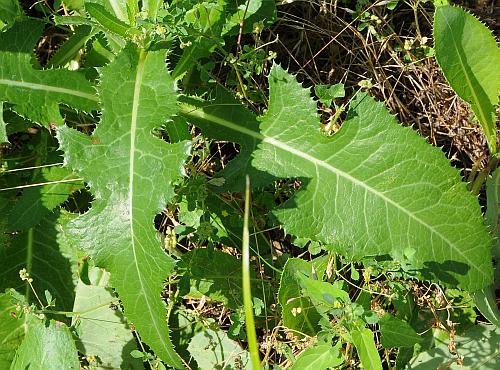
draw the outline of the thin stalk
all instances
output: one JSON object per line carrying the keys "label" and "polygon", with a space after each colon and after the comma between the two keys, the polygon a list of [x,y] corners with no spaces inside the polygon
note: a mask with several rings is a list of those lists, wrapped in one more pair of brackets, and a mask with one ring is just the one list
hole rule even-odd
{"label": "thin stalk", "polygon": [[3,173],[8,173],[21,171],[37,169],[42,168],[58,166],[62,166],[63,164],[61,161],[60,163],[56,163],[43,165],[27,167],[19,168],[12,169],[3,171]]}
{"label": "thin stalk", "polygon": [[32,187],[42,186],[60,183],[66,183],[83,180],[83,178],[75,178],[73,179],[65,179],[54,181],[44,182],[32,184],[23,185],[19,186],[5,188],[1,188],[0,191],[5,191],[10,190],[27,188]]}
{"label": "thin stalk", "polygon": [[246,177],[245,206],[244,213],[243,239],[242,250],[242,272],[243,294],[244,309],[246,322],[246,328],[247,338],[252,366],[253,370],[260,370],[260,359],[257,341],[253,311],[253,308],[250,279],[249,232],[248,224],[249,226],[250,194],[250,181],[248,175]]}
{"label": "thin stalk", "polygon": [[496,156],[491,156],[488,164],[475,178],[471,184],[470,182],[469,188],[472,193],[476,195],[480,192],[481,188],[491,172],[494,170],[500,161],[500,159]]}
{"label": "thin stalk", "polygon": [[76,316],[77,316],[97,310],[103,307],[109,306],[111,304],[116,302],[120,302],[118,298],[114,298],[110,300],[103,303],[86,309],[81,311],[62,311],[46,309],[38,310],[34,312],[36,313],[49,314],[55,315]]}

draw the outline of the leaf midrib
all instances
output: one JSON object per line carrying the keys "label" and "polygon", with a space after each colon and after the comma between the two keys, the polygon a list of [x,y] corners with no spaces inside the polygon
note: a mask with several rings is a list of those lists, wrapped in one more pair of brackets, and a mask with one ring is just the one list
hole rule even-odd
{"label": "leaf midrib", "polygon": [[79,97],[96,102],[98,102],[98,99],[96,95],[83,92],[76,90],[49,85],[29,82],[6,79],[0,79],[0,85],[4,85],[12,87],[17,87],[34,90],[40,90],[44,91],[64,94]]}
{"label": "leaf midrib", "polygon": [[306,153],[292,147],[272,137],[269,137],[241,126],[217,116],[205,112],[199,109],[190,107],[182,106],[183,112],[186,116],[191,116],[214,123],[249,136],[255,139],[272,145],[308,161],[312,163],[316,166],[322,167],[338,176],[343,178],[362,188],[380,198],[423,226],[436,235],[454,250],[458,254],[483,276],[487,278],[487,274],[477,266],[453,243],[440,232],[413,213],[379,191],[362,181],[322,160],[316,158]]}
{"label": "leaf midrib", "polygon": [[[130,125],[130,139],[129,162],[129,179],[128,190],[129,222],[133,257],[133,261],[142,292],[146,293],[145,285],[140,267],[140,263],[137,256],[137,249],[134,226],[134,202],[133,202],[135,191],[134,187],[135,171],[136,138],[139,107],[142,83],[147,53],[141,49],[135,78]],[[143,295],[147,308],[147,313],[151,318],[150,322],[152,323],[157,333],[157,337],[160,339],[164,346],[168,348],[168,343],[165,342],[161,329],[157,327],[157,320],[152,314],[152,310],[150,302],[150,297],[147,293]]]}
{"label": "leaf midrib", "polygon": [[[134,188],[134,179],[136,147],[136,143],[137,127],[142,84],[145,66],[148,53],[141,49],[139,53],[139,57],[135,79],[130,123],[130,137],[129,166],[128,202],[129,209],[131,242],[133,255],[133,262],[137,275],[140,286],[147,308],[147,313],[151,319],[149,321],[153,326],[157,334],[156,337],[160,340],[165,350],[166,355],[168,356],[172,364],[178,364],[181,362],[171,354],[173,346],[170,342],[169,336],[165,336],[158,324],[158,320],[162,318],[153,315],[150,299],[156,299],[159,297],[150,296],[145,289],[144,277],[139,267],[143,264],[138,260],[137,253],[137,249],[142,247],[142,243],[136,243],[134,225],[134,201],[134,194],[138,194]],[[168,329],[168,325],[165,321],[165,325]]]}
{"label": "leaf midrib", "polygon": [[[447,17],[443,16],[444,19],[448,28],[447,33],[449,33],[451,38],[453,42],[453,47],[455,50],[458,57],[459,65],[463,72],[467,84],[471,93],[473,102],[471,105],[476,106],[479,114],[479,122],[484,123],[483,127],[486,132],[487,136],[491,138],[492,133],[488,124],[487,115],[484,111],[473,85],[467,72],[466,64],[463,59],[463,56],[458,46],[458,42],[455,37],[455,35]],[[496,143],[488,139],[488,144],[493,147],[491,148],[494,153],[496,150]]]}

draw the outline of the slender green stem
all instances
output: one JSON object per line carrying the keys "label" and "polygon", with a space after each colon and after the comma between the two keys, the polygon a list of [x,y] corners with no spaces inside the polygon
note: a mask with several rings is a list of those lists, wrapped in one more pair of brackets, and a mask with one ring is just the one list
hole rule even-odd
{"label": "slender green stem", "polygon": [[86,309],[81,311],[65,311],[53,310],[42,308],[44,309],[35,311],[35,313],[49,314],[56,315],[77,316],[94,311],[95,311],[100,308],[104,307],[116,302],[120,302],[118,298],[114,298],[110,300],[103,303]]}
{"label": "slender green stem", "polygon": [[250,192],[250,181],[247,174],[246,179],[245,204],[244,217],[242,256],[242,271],[243,293],[243,297],[246,325],[246,330],[250,356],[252,363],[252,370],[260,370],[260,359],[257,341],[254,318],[253,311],[253,307],[251,291],[250,277],[249,234],[249,226]]}
{"label": "slender green stem", "polygon": [[497,156],[491,156],[488,165],[477,175],[473,181],[469,186],[470,191],[475,195],[479,194],[479,191],[491,172],[496,168],[500,160]]}

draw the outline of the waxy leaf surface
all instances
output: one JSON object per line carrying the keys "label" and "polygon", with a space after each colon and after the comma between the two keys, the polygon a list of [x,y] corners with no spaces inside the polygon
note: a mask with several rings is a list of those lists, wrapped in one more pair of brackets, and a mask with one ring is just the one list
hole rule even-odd
{"label": "waxy leaf surface", "polygon": [[[321,241],[335,246],[340,253],[356,258],[372,255],[390,255],[409,271],[417,270],[422,276],[475,291],[492,282],[491,240],[483,221],[477,199],[468,192],[456,169],[452,168],[439,149],[431,147],[411,129],[400,126],[383,105],[361,92],[351,103],[349,113],[340,131],[331,137],[321,134],[315,101],[310,97],[310,92],[298,84],[295,78],[278,66],[274,66],[269,76],[270,94],[268,112],[257,119],[234,105],[230,110],[214,109],[220,104],[185,100],[183,104],[184,116],[190,121],[210,133],[217,129],[217,137],[237,142],[243,137],[244,143],[256,142],[247,165],[241,168],[240,179],[247,171],[257,176],[259,171],[281,178],[298,178],[302,180],[302,188],[274,213],[287,232],[297,236]],[[246,121],[234,120],[244,116],[248,117]]]}
{"label": "waxy leaf surface", "polygon": [[98,266],[104,268],[111,273],[110,283],[116,290],[124,305],[127,318],[134,324],[141,338],[153,349],[156,354],[171,366],[182,367],[182,362],[174,350],[169,338],[165,306],[161,298],[163,282],[173,270],[175,261],[164,253],[154,228],[154,216],[167,204],[174,194],[172,182],[182,175],[183,164],[188,154],[190,146],[189,142],[168,144],[153,135],[152,131],[176,112],[176,92],[165,65],[165,53],[160,51],[147,53],[129,44],[111,64],[102,69],[98,90],[101,101],[101,120],[91,137],[85,135],[67,127],[62,127],[57,131],[61,146],[64,151],[66,164],[78,171],[88,184],[95,197],[91,210],[71,223],[69,232],[87,253],[91,255]]}

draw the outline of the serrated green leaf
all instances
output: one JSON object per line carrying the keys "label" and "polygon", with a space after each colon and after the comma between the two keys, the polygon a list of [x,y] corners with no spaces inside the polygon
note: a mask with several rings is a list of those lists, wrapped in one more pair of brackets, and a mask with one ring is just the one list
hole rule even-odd
{"label": "serrated green leaf", "polygon": [[[242,270],[241,261],[237,259],[233,256],[216,250],[211,251],[205,248],[203,249],[195,249],[183,255],[182,260],[182,265],[186,268],[186,272],[183,278],[190,287],[189,295],[193,297],[200,297],[204,295],[215,301],[222,302],[230,309],[236,310],[241,307],[243,303],[242,286]],[[250,271],[252,284],[252,295],[262,300],[269,299],[271,292],[269,282],[257,277],[254,271]]]}
{"label": "serrated green leaf", "polygon": [[491,154],[496,153],[496,123],[494,106],[498,104],[498,98],[500,91],[500,74],[497,69],[500,64],[500,50],[490,30],[471,14],[458,7],[446,5],[437,7],[434,16],[434,30],[435,52],[436,58],[447,80],[456,93],[464,100],[470,104],[485,133]]}
{"label": "serrated green leaf", "polygon": [[389,314],[386,314],[380,319],[379,324],[381,335],[381,343],[384,348],[388,348],[411,347],[418,343],[422,342],[423,337],[419,336],[413,328],[405,321],[396,318]]}
{"label": "serrated green leaf", "polygon": [[200,369],[239,369],[252,369],[250,358],[248,352],[242,349],[238,343],[228,338],[227,334],[223,330],[216,331],[208,329],[193,336],[188,346],[188,351],[196,361]]}
{"label": "serrated green leaf", "polygon": [[382,370],[382,366],[380,358],[375,343],[372,330],[365,328],[360,330],[353,330],[351,333],[352,339],[355,346],[362,365],[364,369],[375,370]]}
{"label": "serrated green leaf", "polygon": [[52,320],[42,320],[31,315],[27,320],[28,328],[25,338],[17,351],[10,370],[59,370],[63,369],[72,370],[80,370],[80,365],[78,355],[72,335],[68,327],[64,324],[60,322]]}
{"label": "serrated green leaf", "polygon": [[[185,101],[183,113],[187,120],[210,133],[218,130],[216,137],[236,142],[255,143],[256,147],[249,155],[238,159],[249,164],[240,168],[239,178],[250,172],[256,177],[260,171],[279,178],[300,178],[303,183],[302,188],[288,201],[273,213],[288,233],[334,245],[344,254],[356,258],[363,256],[389,254],[408,270],[417,270],[425,277],[474,291],[492,283],[491,238],[485,227],[477,199],[468,192],[456,169],[452,168],[439,149],[431,147],[411,129],[400,126],[383,105],[360,93],[351,104],[349,114],[340,131],[331,138],[321,134],[315,102],[311,99],[309,91],[301,87],[294,78],[278,66],[274,66],[269,77],[270,91],[269,108],[266,114],[259,118],[260,127],[256,128],[254,116],[240,117],[229,107],[221,108],[217,102],[213,104]],[[258,182],[259,178],[251,177],[252,182]],[[415,250],[412,254],[404,253],[408,250]]]}
{"label": "serrated green leaf", "polygon": [[109,278],[109,273],[97,268],[91,268],[88,275],[92,285],[87,285],[81,280],[77,283],[73,312],[79,312],[78,316],[73,316],[72,326],[76,328],[78,334],[77,347],[84,356],[94,356],[98,358],[98,365],[95,369],[123,369],[131,370],[145,369],[141,361],[133,358],[130,354],[133,350],[137,350],[136,341],[119,306],[112,308],[113,301],[118,304],[115,296],[112,291],[107,285]]}
{"label": "serrated green leaf", "polygon": [[51,70],[40,70],[34,69],[32,63],[34,46],[40,36],[44,24],[29,18],[17,22],[7,31],[0,34],[0,101],[15,104],[14,109],[18,114],[31,120],[45,125],[54,124],[61,124],[63,120],[59,111],[58,103],[63,103],[81,111],[90,112],[96,109],[98,99],[93,86],[83,75],[75,71],[49,69]]}
{"label": "serrated green leaf", "polygon": [[86,25],[82,25],[77,27],[74,32],[64,44],[62,44],[54,55],[50,59],[47,66],[54,67],[59,67],[63,66],[70,61],[77,55],[78,51],[84,47],[87,42],[95,33],[91,26]]}
{"label": "serrated green leaf", "polygon": [[494,261],[496,262],[494,284],[474,293],[473,297],[475,303],[481,314],[500,329],[500,311],[497,306],[495,291],[500,285],[500,197],[500,169],[496,169],[486,181],[487,209],[485,215],[486,221],[495,237],[493,242],[492,253]]}
{"label": "serrated green leaf", "polygon": [[[238,114],[231,114],[214,104],[190,102],[183,107],[185,118],[209,133],[218,130],[215,137],[238,142],[255,143],[256,149],[250,155],[238,158],[249,163],[243,170],[257,176],[259,171],[283,178],[297,177],[303,180],[302,189],[274,213],[287,232],[300,237],[306,237],[337,246],[342,253],[354,257],[389,254],[408,270],[418,270],[426,277],[474,291],[492,283],[492,269],[490,257],[491,238],[486,230],[476,198],[468,192],[457,171],[453,169],[439,150],[430,146],[409,128],[401,127],[380,103],[361,93],[352,103],[349,114],[340,131],[330,138],[320,133],[316,105],[307,89],[302,88],[295,79],[278,66],[274,66],[269,77],[270,91],[269,108],[266,114],[259,118],[260,128],[256,129],[255,120],[249,113],[243,121],[238,108]],[[404,250],[415,250],[413,254],[404,254]]]}
{"label": "serrated green leaf", "polygon": [[465,332],[463,336],[456,336],[454,340],[456,355],[450,353],[447,341],[428,351],[420,353],[418,356],[411,360],[407,368],[415,370],[442,369],[450,369],[463,370],[467,369],[484,370],[496,370],[500,368],[500,329],[493,325],[476,325]]}
{"label": "serrated green leaf", "polygon": [[500,169],[496,169],[486,181],[487,208],[485,216],[486,221],[495,237],[493,242],[492,251],[493,258],[498,263],[495,272],[495,287],[500,286],[500,268],[498,268],[498,264],[500,263]]}
{"label": "serrated green leaf", "polygon": [[188,125],[184,118],[179,116],[173,116],[171,122],[169,122],[165,125],[165,129],[167,132],[171,143],[172,142],[176,142],[188,140],[192,139],[189,129]]}
{"label": "serrated green leaf", "polygon": [[104,7],[106,11],[112,14],[117,18],[122,21],[126,22],[128,21],[127,10],[127,0],[86,0],[85,2],[86,4],[93,3],[100,5]]}
{"label": "serrated green leaf", "polygon": [[116,290],[124,305],[127,317],[135,326],[141,337],[159,357],[170,365],[179,368],[183,366],[170,341],[165,306],[160,297],[163,286],[162,282],[174,269],[175,261],[164,253],[153,225],[154,216],[174,197],[173,181],[182,175],[184,162],[189,152],[190,142],[168,144],[153,135],[152,131],[176,112],[176,95],[174,82],[168,75],[164,61],[164,52],[146,52],[129,44],[109,65],[101,70],[100,84],[98,88],[102,106],[101,120],[91,137],[66,127],[58,129],[57,136],[64,151],[66,164],[77,170],[89,185],[95,197],[91,210],[74,221],[68,229],[84,250],[92,256],[96,264],[111,273],[111,284]]}
{"label": "serrated green leaf", "polygon": [[309,335],[315,335],[319,330],[319,323],[321,316],[309,297],[303,296],[300,283],[300,279],[303,275],[308,277],[312,276],[312,265],[304,260],[296,258],[292,258],[287,260],[280,279],[280,287],[278,293],[278,300],[282,309],[283,324],[288,328]]}
{"label": "serrated green leaf", "polygon": [[121,20],[117,18],[112,14],[108,12],[104,6],[97,3],[89,2],[85,4],[85,10],[89,13],[91,17],[99,23],[103,28],[120,36],[124,38],[127,36],[127,32],[131,27]]}
{"label": "serrated green leaf", "polygon": [[25,296],[30,303],[38,304],[26,282],[22,281],[18,273],[24,267],[33,279],[32,284],[38,295],[42,296],[44,291],[48,289],[56,300],[55,308],[64,311],[70,311],[73,305],[74,293],[73,273],[76,267],[76,254],[62,232],[62,227],[72,219],[72,215],[64,213],[55,212],[46,216],[37,226],[17,235],[10,236],[0,247],[0,291],[12,287]]}
{"label": "serrated green leaf", "polygon": [[9,369],[16,350],[22,342],[27,328],[25,324],[25,318],[16,307],[18,302],[22,302],[22,297],[14,289],[10,289],[0,294],[0,369]]}
{"label": "serrated green leaf", "polygon": [[332,346],[329,344],[323,343],[307,349],[299,356],[297,360],[290,369],[293,370],[324,370],[337,367],[344,363],[343,357],[339,350],[338,346]]}

